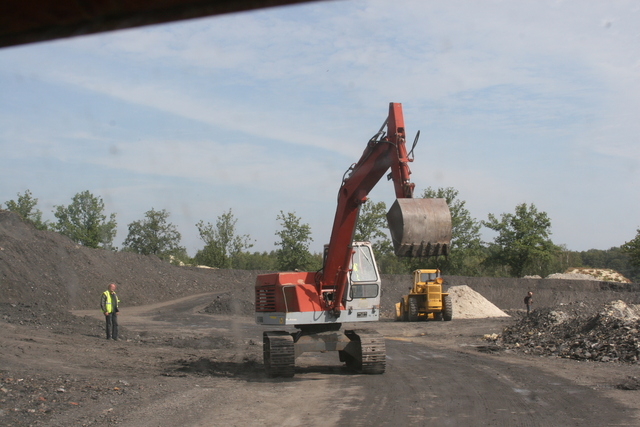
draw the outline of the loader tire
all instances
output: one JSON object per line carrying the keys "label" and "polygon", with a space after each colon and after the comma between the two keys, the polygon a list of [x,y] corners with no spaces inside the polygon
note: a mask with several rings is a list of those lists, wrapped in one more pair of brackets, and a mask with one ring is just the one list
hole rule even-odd
{"label": "loader tire", "polygon": [[444,321],[451,321],[453,316],[453,307],[451,297],[447,295],[443,297],[443,307],[442,316]]}
{"label": "loader tire", "polygon": [[408,319],[411,323],[412,322],[418,321],[419,317],[419,305],[418,298],[416,297],[412,297],[410,296],[408,300]]}
{"label": "loader tire", "polygon": [[294,376],[295,370],[295,354],[293,338],[290,334],[284,331],[267,331],[263,333],[263,357],[265,369],[267,376],[271,378],[278,377],[290,378]]}
{"label": "loader tire", "polygon": [[401,321],[406,322],[408,321],[408,318],[407,307],[405,307],[404,299],[401,299],[400,306],[401,315],[400,318]]}

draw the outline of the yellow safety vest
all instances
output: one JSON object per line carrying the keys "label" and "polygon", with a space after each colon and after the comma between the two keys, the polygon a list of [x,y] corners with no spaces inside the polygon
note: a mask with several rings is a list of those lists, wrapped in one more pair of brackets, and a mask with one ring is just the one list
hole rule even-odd
{"label": "yellow safety vest", "polygon": [[[112,313],[113,311],[111,296],[111,294],[108,290],[103,293],[106,297],[105,307],[107,312],[108,313]],[[117,294],[115,294],[116,300],[116,308],[120,301],[117,296]]]}

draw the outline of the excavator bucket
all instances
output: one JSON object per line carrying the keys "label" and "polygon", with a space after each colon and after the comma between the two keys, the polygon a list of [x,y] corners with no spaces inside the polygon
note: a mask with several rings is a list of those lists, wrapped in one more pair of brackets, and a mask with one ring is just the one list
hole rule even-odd
{"label": "excavator bucket", "polygon": [[424,257],[448,255],[451,237],[451,215],[445,199],[439,198],[401,198],[396,200],[387,214],[387,219],[396,256],[403,257]]}

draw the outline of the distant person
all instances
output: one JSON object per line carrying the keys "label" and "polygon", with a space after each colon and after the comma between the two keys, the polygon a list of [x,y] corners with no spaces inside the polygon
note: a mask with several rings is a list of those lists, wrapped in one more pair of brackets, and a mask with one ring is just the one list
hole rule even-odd
{"label": "distant person", "polygon": [[118,326],[117,317],[119,310],[119,300],[115,291],[116,285],[112,283],[108,285],[108,289],[101,295],[101,308],[106,320],[106,336],[107,340],[111,339],[116,340],[118,339]]}
{"label": "distant person", "polygon": [[529,315],[531,311],[531,307],[533,300],[533,292],[529,291],[525,297],[524,300],[525,306],[526,304],[527,315]]}

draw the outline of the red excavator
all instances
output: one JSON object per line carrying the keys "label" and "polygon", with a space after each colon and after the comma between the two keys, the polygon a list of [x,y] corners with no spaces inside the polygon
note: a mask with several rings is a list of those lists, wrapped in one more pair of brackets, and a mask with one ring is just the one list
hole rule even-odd
{"label": "red excavator", "polygon": [[409,158],[405,144],[405,132],[401,103],[390,103],[388,117],[382,127],[369,141],[359,161],[351,166],[346,172],[339,190],[337,207],[330,240],[324,251],[323,268],[316,272],[283,272],[259,275],[255,287],[255,305],[256,323],[265,325],[294,326],[297,332],[269,331],[263,332],[263,357],[267,375],[271,377],[293,377],[295,372],[295,358],[306,352],[338,351],[341,362],[361,373],[370,374],[382,374],[386,367],[386,352],[384,338],[374,330],[350,329],[339,333],[342,323],[378,321],[380,313],[381,281],[370,242],[353,242],[360,207],[367,199],[367,195],[391,167],[388,179],[393,181],[397,199],[387,214],[395,255],[406,257],[425,257],[447,255],[451,237],[451,216],[445,199],[413,199],[414,185],[410,180]]}

